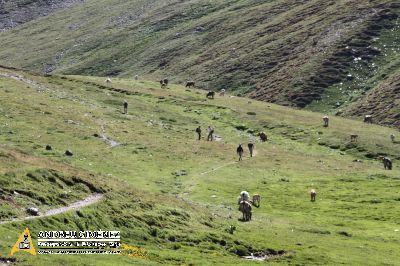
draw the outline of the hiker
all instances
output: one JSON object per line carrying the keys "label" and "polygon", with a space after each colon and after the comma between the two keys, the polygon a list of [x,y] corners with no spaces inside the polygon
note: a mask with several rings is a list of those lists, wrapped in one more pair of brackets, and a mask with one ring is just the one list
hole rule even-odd
{"label": "hiker", "polygon": [[208,128],[208,132],[207,141],[212,141],[213,139],[214,127],[213,129],[210,125]]}
{"label": "hiker", "polygon": [[248,143],[248,148],[250,153],[250,157],[253,157],[254,144],[252,143]]}
{"label": "hiker", "polygon": [[125,99],[123,103],[124,110],[124,114],[127,114],[128,104],[128,103]]}
{"label": "hiker", "polygon": [[243,160],[242,159],[243,151],[242,144],[239,144],[238,148],[237,149],[237,153],[239,156],[239,161]]}
{"label": "hiker", "polygon": [[202,127],[198,126],[195,131],[196,131],[196,132],[198,135],[198,140],[201,140],[201,128]]}

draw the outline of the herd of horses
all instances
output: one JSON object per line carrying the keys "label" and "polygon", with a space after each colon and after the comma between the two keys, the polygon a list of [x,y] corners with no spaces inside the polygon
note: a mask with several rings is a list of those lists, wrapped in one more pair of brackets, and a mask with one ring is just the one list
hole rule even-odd
{"label": "herd of horses", "polygon": [[[392,170],[392,162],[390,158],[383,156],[379,156],[378,159],[382,161],[385,170]],[[371,115],[365,115],[364,118],[364,123],[373,123],[373,116]],[[358,134],[350,134],[350,142],[354,143],[358,141]],[[323,126],[325,127],[329,127],[329,117],[327,116],[323,116]],[[393,134],[390,135],[390,139],[394,144],[395,140],[395,135]]]}
{"label": "herd of horses", "polygon": [[[246,191],[242,191],[238,201],[239,207],[239,211],[241,211],[243,215],[242,221],[250,221],[252,217],[252,205],[259,207],[261,198],[259,194],[255,194],[252,200],[249,199],[249,195]],[[382,161],[384,166],[384,170],[392,170],[392,162],[390,158],[382,156],[379,156],[378,159]],[[168,86],[169,80],[165,78],[159,81],[161,88],[165,88]],[[260,132],[258,135],[263,143],[268,140],[267,136],[264,132]],[[185,86],[186,88],[190,88],[195,87],[195,82],[191,80],[187,80]],[[373,119],[373,115],[365,115],[364,120],[365,123],[372,123]],[[323,116],[323,127],[329,127],[329,116]],[[310,192],[311,201],[314,202],[317,194],[315,189],[312,189]],[[215,95],[215,91],[207,91],[206,97],[210,99],[214,99]],[[240,144],[236,151],[239,155],[239,160],[240,162],[243,153],[243,149]],[[350,142],[357,142],[358,136],[357,134],[350,134]],[[252,157],[254,145],[250,142],[249,149]],[[127,103],[125,100],[124,105],[124,112],[127,113]],[[396,137],[392,134],[390,136],[391,141],[394,142]],[[226,90],[222,89],[219,95],[224,96]],[[107,78],[105,83],[112,83],[111,78]],[[137,76],[135,76],[135,80],[137,80]]]}

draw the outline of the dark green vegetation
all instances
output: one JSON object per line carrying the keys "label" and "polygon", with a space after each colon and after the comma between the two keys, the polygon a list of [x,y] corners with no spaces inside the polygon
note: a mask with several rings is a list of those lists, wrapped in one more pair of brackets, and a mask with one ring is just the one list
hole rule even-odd
{"label": "dark green vegetation", "polygon": [[[183,1],[177,0],[159,1],[88,0],[80,4],[32,21],[1,34],[0,64],[31,69],[47,73],[132,77],[137,74],[151,80],[167,77],[174,83],[180,83],[187,79],[194,79],[199,87],[216,90],[223,88],[258,99],[282,104],[309,108],[316,111],[363,116],[365,109],[356,109],[363,102],[368,101],[367,93],[376,89],[383,99],[392,96],[381,89],[380,83],[391,84],[386,78],[399,76],[399,21],[400,3],[392,0],[373,0],[369,1],[349,0],[315,0],[305,1],[291,0],[267,1],[245,0],[197,0]],[[367,110],[373,113],[380,113],[378,123],[391,125],[394,119],[380,106]],[[25,1],[12,1],[23,6]],[[395,102],[394,109],[398,110],[399,103]]]}
{"label": "dark green vegetation", "polygon": [[[331,118],[330,128],[322,128],[322,114],[296,110],[238,97],[218,97],[214,100],[206,100],[204,91],[170,85],[168,89],[160,89],[157,82],[114,78],[111,84],[105,83],[105,78],[77,76],[43,76],[11,69],[0,68],[0,142],[1,222],[12,216],[24,217],[24,208],[32,202],[42,210],[67,205],[94,192],[105,193],[105,199],[91,206],[51,217],[0,225],[0,255],[5,256],[23,229],[28,225],[35,239],[39,230],[85,230],[112,229],[121,230],[123,243],[141,247],[147,252],[146,260],[123,256],[31,256],[17,254],[17,263],[25,265],[89,265],[154,265],[158,264],[229,265],[265,264],[265,262],[248,262],[238,256],[251,254],[277,254],[282,250],[285,254],[269,259],[268,265],[397,265],[399,256],[399,191],[400,185],[399,157],[400,145],[390,141],[389,134],[396,134],[395,130],[336,117]],[[253,221],[245,224],[237,220],[242,216],[237,210],[237,196],[242,189],[262,195],[261,208],[254,208]],[[247,152],[243,162],[237,163],[236,144],[258,139],[255,135],[261,131],[268,133],[269,142],[255,144],[255,157],[250,159]],[[212,124],[221,140],[216,142],[196,141],[195,128],[200,124],[204,130]],[[376,157],[385,154],[393,159],[394,171],[385,171]],[[97,136],[102,134],[120,144],[114,147]],[[310,202],[309,192],[314,187],[317,191],[317,202]],[[122,103],[125,98],[129,102],[128,115],[122,114]],[[351,144],[349,134],[359,134],[359,142]],[[74,157],[63,156],[65,149],[72,149]],[[52,145],[53,151],[46,151],[45,145]]]}

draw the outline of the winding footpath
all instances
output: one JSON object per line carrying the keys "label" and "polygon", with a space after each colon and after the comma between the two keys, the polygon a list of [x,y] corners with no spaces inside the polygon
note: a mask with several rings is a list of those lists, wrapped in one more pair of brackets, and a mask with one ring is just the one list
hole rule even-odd
{"label": "winding footpath", "polygon": [[22,218],[16,218],[11,220],[3,221],[0,222],[0,225],[5,224],[7,224],[13,222],[17,222],[39,218],[47,217],[52,216],[59,214],[60,214],[73,210],[78,210],[82,208],[96,203],[100,201],[104,198],[104,194],[93,194],[82,200],[68,205],[64,207],[57,208],[48,210],[44,213],[37,216],[30,216]]}

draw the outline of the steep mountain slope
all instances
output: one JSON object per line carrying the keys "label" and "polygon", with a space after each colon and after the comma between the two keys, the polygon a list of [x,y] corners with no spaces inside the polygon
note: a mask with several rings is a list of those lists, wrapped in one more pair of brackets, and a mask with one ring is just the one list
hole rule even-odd
{"label": "steep mountain slope", "polygon": [[387,80],[380,83],[377,87],[372,90],[361,100],[354,105],[348,110],[343,114],[349,116],[361,116],[365,114],[369,114],[373,115],[375,121],[381,124],[392,125],[400,128],[400,74],[389,77]]}
{"label": "steep mountain slope", "polygon": [[39,0],[35,1],[29,0],[2,0],[0,3],[0,32],[8,30],[19,25],[30,21],[35,19],[39,17],[45,16],[54,12],[73,5],[79,3],[81,3],[85,0]]}
{"label": "steep mountain slope", "polygon": [[[114,78],[107,84],[104,77],[42,75],[14,69],[0,68],[0,237],[0,259],[9,252],[20,232],[28,226],[36,242],[38,232],[42,230],[121,230],[122,243],[142,250],[145,256],[135,257],[125,253],[121,256],[32,256],[16,255],[17,265],[157,265],[161,264],[174,265],[259,265],[260,262],[245,260],[239,256],[269,254],[267,263],[271,265],[377,265],[381,264],[396,265],[398,260],[399,166],[400,142],[392,142],[389,136],[397,132],[393,129],[332,116],[328,129],[322,126],[322,114],[298,110],[230,95],[207,100],[203,91],[170,84],[168,88],[160,89],[158,83],[153,81]],[[80,210],[34,220],[2,223],[15,216],[24,217],[24,207],[34,204],[45,211],[83,198],[94,192],[104,193],[104,200]],[[244,189],[262,196],[261,207],[253,209],[253,221],[246,223],[240,221],[241,214],[237,209],[237,195]],[[197,140],[194,130],[200,124],[204,130],[209,124],[216,128],[217,141]],[[255,157],[250,158],[246,148],[244,161],[239,162],[236,153],[238,143],[246,143],[250,140],[255,142]],[[391,172],[384,170],[381,162],[375,159],[380,155],[392,157],[394,168]],[[310,188],[318,189],[317,202],[309,202]],[[268,142],[258,142],[258,131],[265,131],[268,135]],[[128,100],[128,114],[122,114],[122,102]],[[358,142],[350,142],[350,133],[359,135]],[[74,156],[63,156],[65,149],[72,149]],[[54,148],[50,151],[45,149],[46,143]]]}
{"label": "steep mountain slope", "polygon": [[169,77],[178,83],[186,79],[194,79],[202,88],[233,90],[248,93],[251,97],[277,103],[302,107],[321,99],[327,88],[346,79],[353,59],[359,57],[369,61],[381,55],[380,51],[372,47],[373,39],[379,37],[382,31],[395,26],[400,4],[391,0],[377,1],[325,1],[319,0],[303,1],[291,0],[269,1],[242,0],[218,1],[193,0],[189,1],[149,1],[89,0],[83,4],[36,21],[0,35],[4,49],[0,50],[0,63],[47,72],[59,72],[71,74],[108,75],[128,76],[138,74],[155,78]]}

